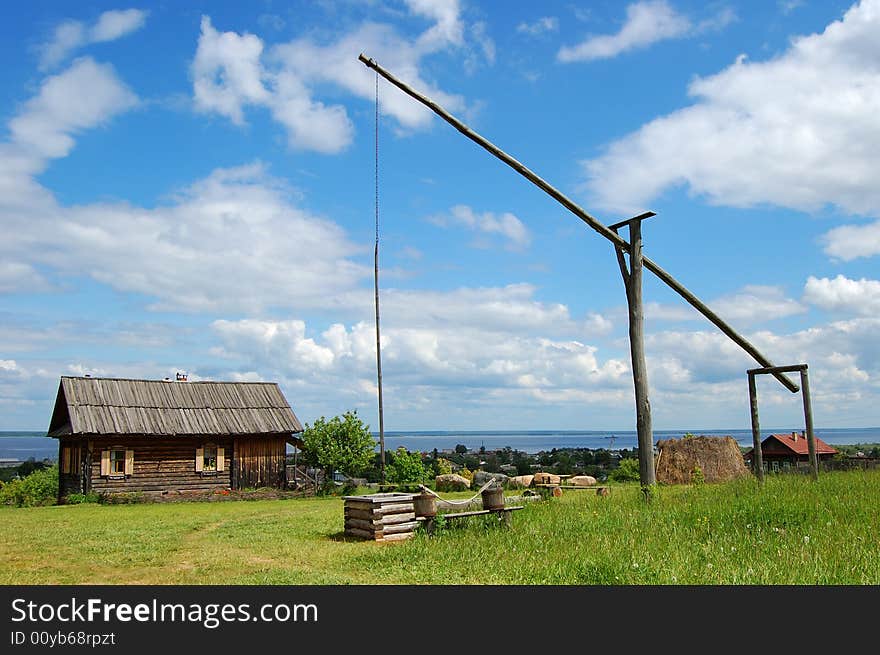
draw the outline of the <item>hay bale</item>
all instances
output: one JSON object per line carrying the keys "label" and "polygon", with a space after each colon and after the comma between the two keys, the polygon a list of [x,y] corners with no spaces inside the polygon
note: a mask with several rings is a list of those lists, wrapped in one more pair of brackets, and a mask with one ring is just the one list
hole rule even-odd
{"label": "hay bale", "polygon": [[491,479],[493,479],[504,488],[508,485],[509,477],[502,473],[493,473],[479,470],[474,473],[472,482],[472,486],[480,488]]}
{"label": "hay bale", "polygon": [[534,475],[522,475],[520,476],[514,476],[510,478],[510,486],[513,488],[527,488],[531,486],[533,481]]}
{"label": "hay bale", "polygon": [[558,475],[545,472],[539,472],[534,474],[533,484],[550,484],[559,485],[561,481],[561,477]]}
{"label": "hay bale", "polygon": [[592,476],[583,475],[573,476],[573,477],[569,479],[569,484],[576,486],[591,486],[597,484],[597,479]]}
{"label": "hay bale", "polygon": [[435,477],[435,486],[438,491],[460,491],[469,489],[472,483],[466,478],[457,474],[443,474]]}
{"label": "hay bale", "polygon": [[730,436],[719,437],[707,436],[687,436],[680,439],[661,440],[657,442],[658,455],[655,461],[656,477],[657,483],[674,484],[691,484],[696,466],[702,471],[704,481],[708,483],[728,481],[750,475],[750,471],[746,466],[738,443]]}

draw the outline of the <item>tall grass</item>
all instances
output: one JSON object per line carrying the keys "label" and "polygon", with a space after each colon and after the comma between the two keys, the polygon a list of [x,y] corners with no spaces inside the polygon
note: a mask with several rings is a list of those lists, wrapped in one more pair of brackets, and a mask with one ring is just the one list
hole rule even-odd
{"label": "tall grass", "polygon": [[435,584],[639,585],[880,585],[880,471],[823,473],[817,482],[800,475],[769,476],[762,487],[750,479],[719,485],[660,487],[654,500],[646,505],[637,485],[615,485],[604,499],[589,491],[565,492],[561,498],[531,503],[512,515],[510,528],[477,516],[429,535],[389,544],[353,541],[343,535],[343,501],[336,498],[236,502],[109,506],[87,505],[0,510],[0,583],[221,584]]}

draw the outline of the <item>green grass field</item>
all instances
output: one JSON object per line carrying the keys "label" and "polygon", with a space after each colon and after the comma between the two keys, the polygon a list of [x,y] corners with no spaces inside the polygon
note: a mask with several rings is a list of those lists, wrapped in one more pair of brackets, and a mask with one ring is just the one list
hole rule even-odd
{"label": "green grass field", "polygon": [[[880,471],[823,473],[816,483],[803,475],[770,476],[761,488],[753,479],[718,485],[662,487],[651,505],[643,501],[637,485],[613,486],[605,499],[589,491],[566,492],[562,497],[531,503],[513,515],[509,529],[478,516],[429,536],[421,534],[408,541],[389,543],[360,542],[343,536],[343,501],[339,498],[120,505],[85,505],[0,509],[0,584],[47,584],[311,584],[334,585],[410,584],[665,585],[878,585],[880,579]],[[465,492],[444,497],[467,497]]]}

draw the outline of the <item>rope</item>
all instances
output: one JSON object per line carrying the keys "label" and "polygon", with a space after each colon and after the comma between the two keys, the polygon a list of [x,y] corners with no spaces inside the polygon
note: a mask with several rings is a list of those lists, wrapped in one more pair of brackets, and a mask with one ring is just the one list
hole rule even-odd
{"label": "rope", "polygon": [[481,495],[481,493],[496,482],[494,478],[492,478],[477,491],[476,494],[469,499],[456,501],[444,499],[426,486],[420,484],[419,487],[425,492],[434,496],[444,503],[452,505],[466,505],[472,503],[475,499]]}

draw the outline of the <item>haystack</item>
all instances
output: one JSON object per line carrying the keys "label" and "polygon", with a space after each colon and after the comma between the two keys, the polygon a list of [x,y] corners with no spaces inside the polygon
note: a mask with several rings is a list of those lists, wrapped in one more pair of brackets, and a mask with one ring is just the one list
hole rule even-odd
{"label": "haystack", "polygon": [[661,440],[657,442],[658,454],[655,461],[657,483],[674,484],[689,484],[693,482],[695,467],[699,467],[705,482],[723,482],[750,475],[750,471],[746,466],[738,443],[730,436],[719,437],[701,436],[686,436],[680,439]]}

